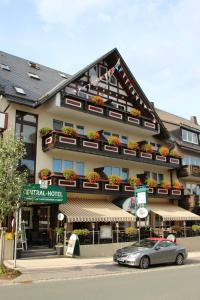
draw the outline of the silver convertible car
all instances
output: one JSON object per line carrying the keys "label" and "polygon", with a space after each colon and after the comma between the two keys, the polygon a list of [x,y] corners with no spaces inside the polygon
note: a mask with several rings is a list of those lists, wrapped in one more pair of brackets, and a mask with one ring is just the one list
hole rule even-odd
{"label": "silver convertible car", "polygon": [[139,267],[143,269],[147,269],[151,265],[167,263],[175,263],[178,265],[182,265],[187,257],[187,252],[184,246],[178,245],[170,240],[162,238],[148,238],[137,242],[130,246],[117,250],[113,256],[113,260],[119,264],[122,264],[131,266],[135,266]]}

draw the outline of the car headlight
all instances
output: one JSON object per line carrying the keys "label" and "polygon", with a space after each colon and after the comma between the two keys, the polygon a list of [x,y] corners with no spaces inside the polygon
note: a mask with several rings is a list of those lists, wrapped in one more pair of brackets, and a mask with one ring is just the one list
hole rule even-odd
{"label": "car headlight", "polygon": [[128,255],[128,258],[133,259],[138,258],[136,257],[140,254],[138,253],[134,254],[132,254]]}

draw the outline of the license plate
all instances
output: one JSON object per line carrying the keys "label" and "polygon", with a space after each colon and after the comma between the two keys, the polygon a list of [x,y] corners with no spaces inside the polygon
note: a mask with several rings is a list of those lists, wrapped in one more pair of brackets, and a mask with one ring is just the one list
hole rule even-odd
{"label": "license plate", "polygon": [[118,258],[118,261],[121,262],[125,262],[125,258]]}

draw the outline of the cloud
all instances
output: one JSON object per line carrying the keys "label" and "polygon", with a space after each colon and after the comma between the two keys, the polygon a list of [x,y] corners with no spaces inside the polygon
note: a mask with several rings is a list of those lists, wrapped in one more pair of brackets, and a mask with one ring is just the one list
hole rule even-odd
{"label": "cloud", "polygon": [[[55,24],[72,25],[81,18],[83,18],[82,20],[84,23],[84,16],[88,11],[92,14],[105,7],[109,4],[110,0],[54,0],[34,0],[39,15],[43,21],[51,24]],[[105,14],[98,14],[103,18],[108,20],[109,16]]]}

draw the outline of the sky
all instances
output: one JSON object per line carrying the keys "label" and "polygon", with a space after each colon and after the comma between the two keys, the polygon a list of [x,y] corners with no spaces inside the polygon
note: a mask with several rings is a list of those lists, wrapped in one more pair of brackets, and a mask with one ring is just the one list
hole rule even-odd
{"label": "sky", "polygon": [[157,107],[188,119],[195,114],[200,122],[200,0],[195,0],[58,0],[0,0],[0,50],[22,57],[67,73],[73,74],[116,46],[150,101],[154,102]]}

